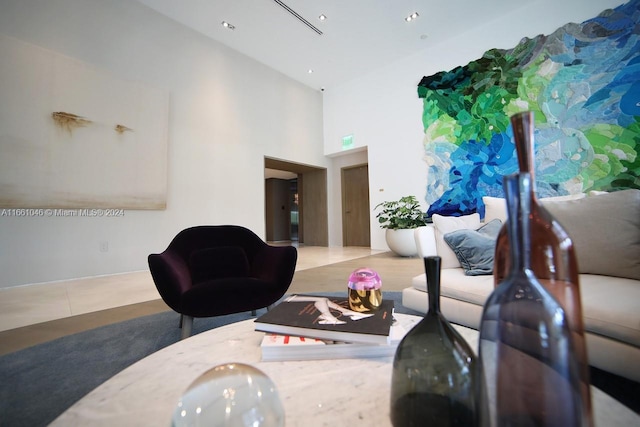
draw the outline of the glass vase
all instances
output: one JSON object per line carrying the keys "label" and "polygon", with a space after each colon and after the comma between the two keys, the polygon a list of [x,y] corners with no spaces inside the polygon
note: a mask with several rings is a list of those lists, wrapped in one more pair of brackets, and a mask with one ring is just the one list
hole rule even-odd
{"label": "glass vase", "polygon": [[[569,327],[572,333],[572,351],[579,363],[582,398],[588,417],[588,426],[593,426],[588,355],[586,346],[579,280],[579,271],[573,243],[565,230],[543,206],[536,197],[535,183],[534,117],[532,112],[528,111],[512,115],[511,120],[520,172],[529,174],[531,182],[526,193],[521,196],[529,198],[530,256],[530,269],[541,284],[550,292],[563,308],[568,319]],[[494,260],[494,281],[496,286],[505,279],[510,269],[511,260],[510,249],[510,241],[507,235],[507,224],[504,224],[498,236]]]}
{"label": "glass vase", "polygon": [[475,357],[471,348],[461,335],[452,327],[440,311],[440,257],[426,257],[424,261],[426,273],[429,305],[428,310],[423,319],[407,333],[398,346],[393,363],[390,410],[392,423],[395,427],[408,426],[474,426],[476,418],[475,391]]}
{"label": "glass vase", "polygon": [[480,368],[479,397],[480,426],[556,426],[571,427],[588,425],[588,418],[581,393],[579,362],[573,350],[573,338],[565,311],[560,304],[535,276],[531,263],[533,253],[531,244],[533,219],[530,214],[531,202],[530,192],[531,180],[530,174],[523,173],[503,178],[507,203],[509,250],[509,272],[488,298],[484,306],[480,329],[479,362]]}

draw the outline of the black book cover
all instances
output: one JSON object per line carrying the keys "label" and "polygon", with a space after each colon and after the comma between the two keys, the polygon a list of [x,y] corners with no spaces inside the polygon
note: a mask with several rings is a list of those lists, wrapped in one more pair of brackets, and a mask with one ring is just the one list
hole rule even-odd
{"label": "black book cover", "polygon": [[260,331],[348,342],[357,342],[377,344],[388,344],[394,304],[392,300],[383,300],[381,307],[376,311],[369,313],[360,313],[349,310],[348,297],[327,297],[312,295],[293,295],[282,302],[255,320],[255,329]]}

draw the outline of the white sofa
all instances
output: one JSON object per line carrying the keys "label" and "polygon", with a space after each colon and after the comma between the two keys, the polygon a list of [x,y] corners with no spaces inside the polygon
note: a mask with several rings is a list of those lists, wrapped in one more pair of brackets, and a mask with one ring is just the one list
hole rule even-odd
{"label": "white sofa", "polygon": [[[591,365],[640,383],[640,190],[625,190],[618,192],[588,196],[581,199],[545,202],[545,206],[565,228],[573,241],[580,271],[580,286],[589,360]],[[485,301],[494,288],[493,275],[467,276],[454,254],[442,238],[442,231],[451,232],[444,227],[441,231],[435,223],[414,230],[419,257],[439,255],[443,257],[441,275],[441,308],[444,315],[451,322],[478,329]],[[425,313],[428,307],[428,298],[425,275],[421,274],[412,279],[412,286],[403,290],[402,301],[404,306]],[[504,199],[485,198],[486,210],[485,223],[494,218],[505,219]],[[457,223],[457,229],[466,227]]]}

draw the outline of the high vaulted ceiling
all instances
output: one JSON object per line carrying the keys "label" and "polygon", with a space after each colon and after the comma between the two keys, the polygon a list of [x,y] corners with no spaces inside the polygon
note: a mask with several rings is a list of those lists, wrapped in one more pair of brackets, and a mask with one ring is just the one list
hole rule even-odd
{"label": "high vaulted ceiling", "polygon": [[[302,83],[318,90],[334,87],[404,57],[418,53],[481,24],[493,20],[497,10],[502,14],[526,4],[524,0],[266,0],[137,0],[149,7]],[[415,11],[420,15],[409,23],[404,19]],[[222,25],[223,20],[236,28],[231,30]],[[326,20],[318,19],[324,13]]]}

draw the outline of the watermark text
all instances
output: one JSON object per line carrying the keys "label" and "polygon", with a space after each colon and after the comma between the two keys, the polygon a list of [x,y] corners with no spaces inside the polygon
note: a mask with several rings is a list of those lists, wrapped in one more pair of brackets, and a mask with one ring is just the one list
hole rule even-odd
{"label": "watermark text", "polygon": [[0,217],[122,217],[125,213],[124,209],[114,208],[105,209],[95,208],[61,209],[55,208],[2,208],[0,211]]}

